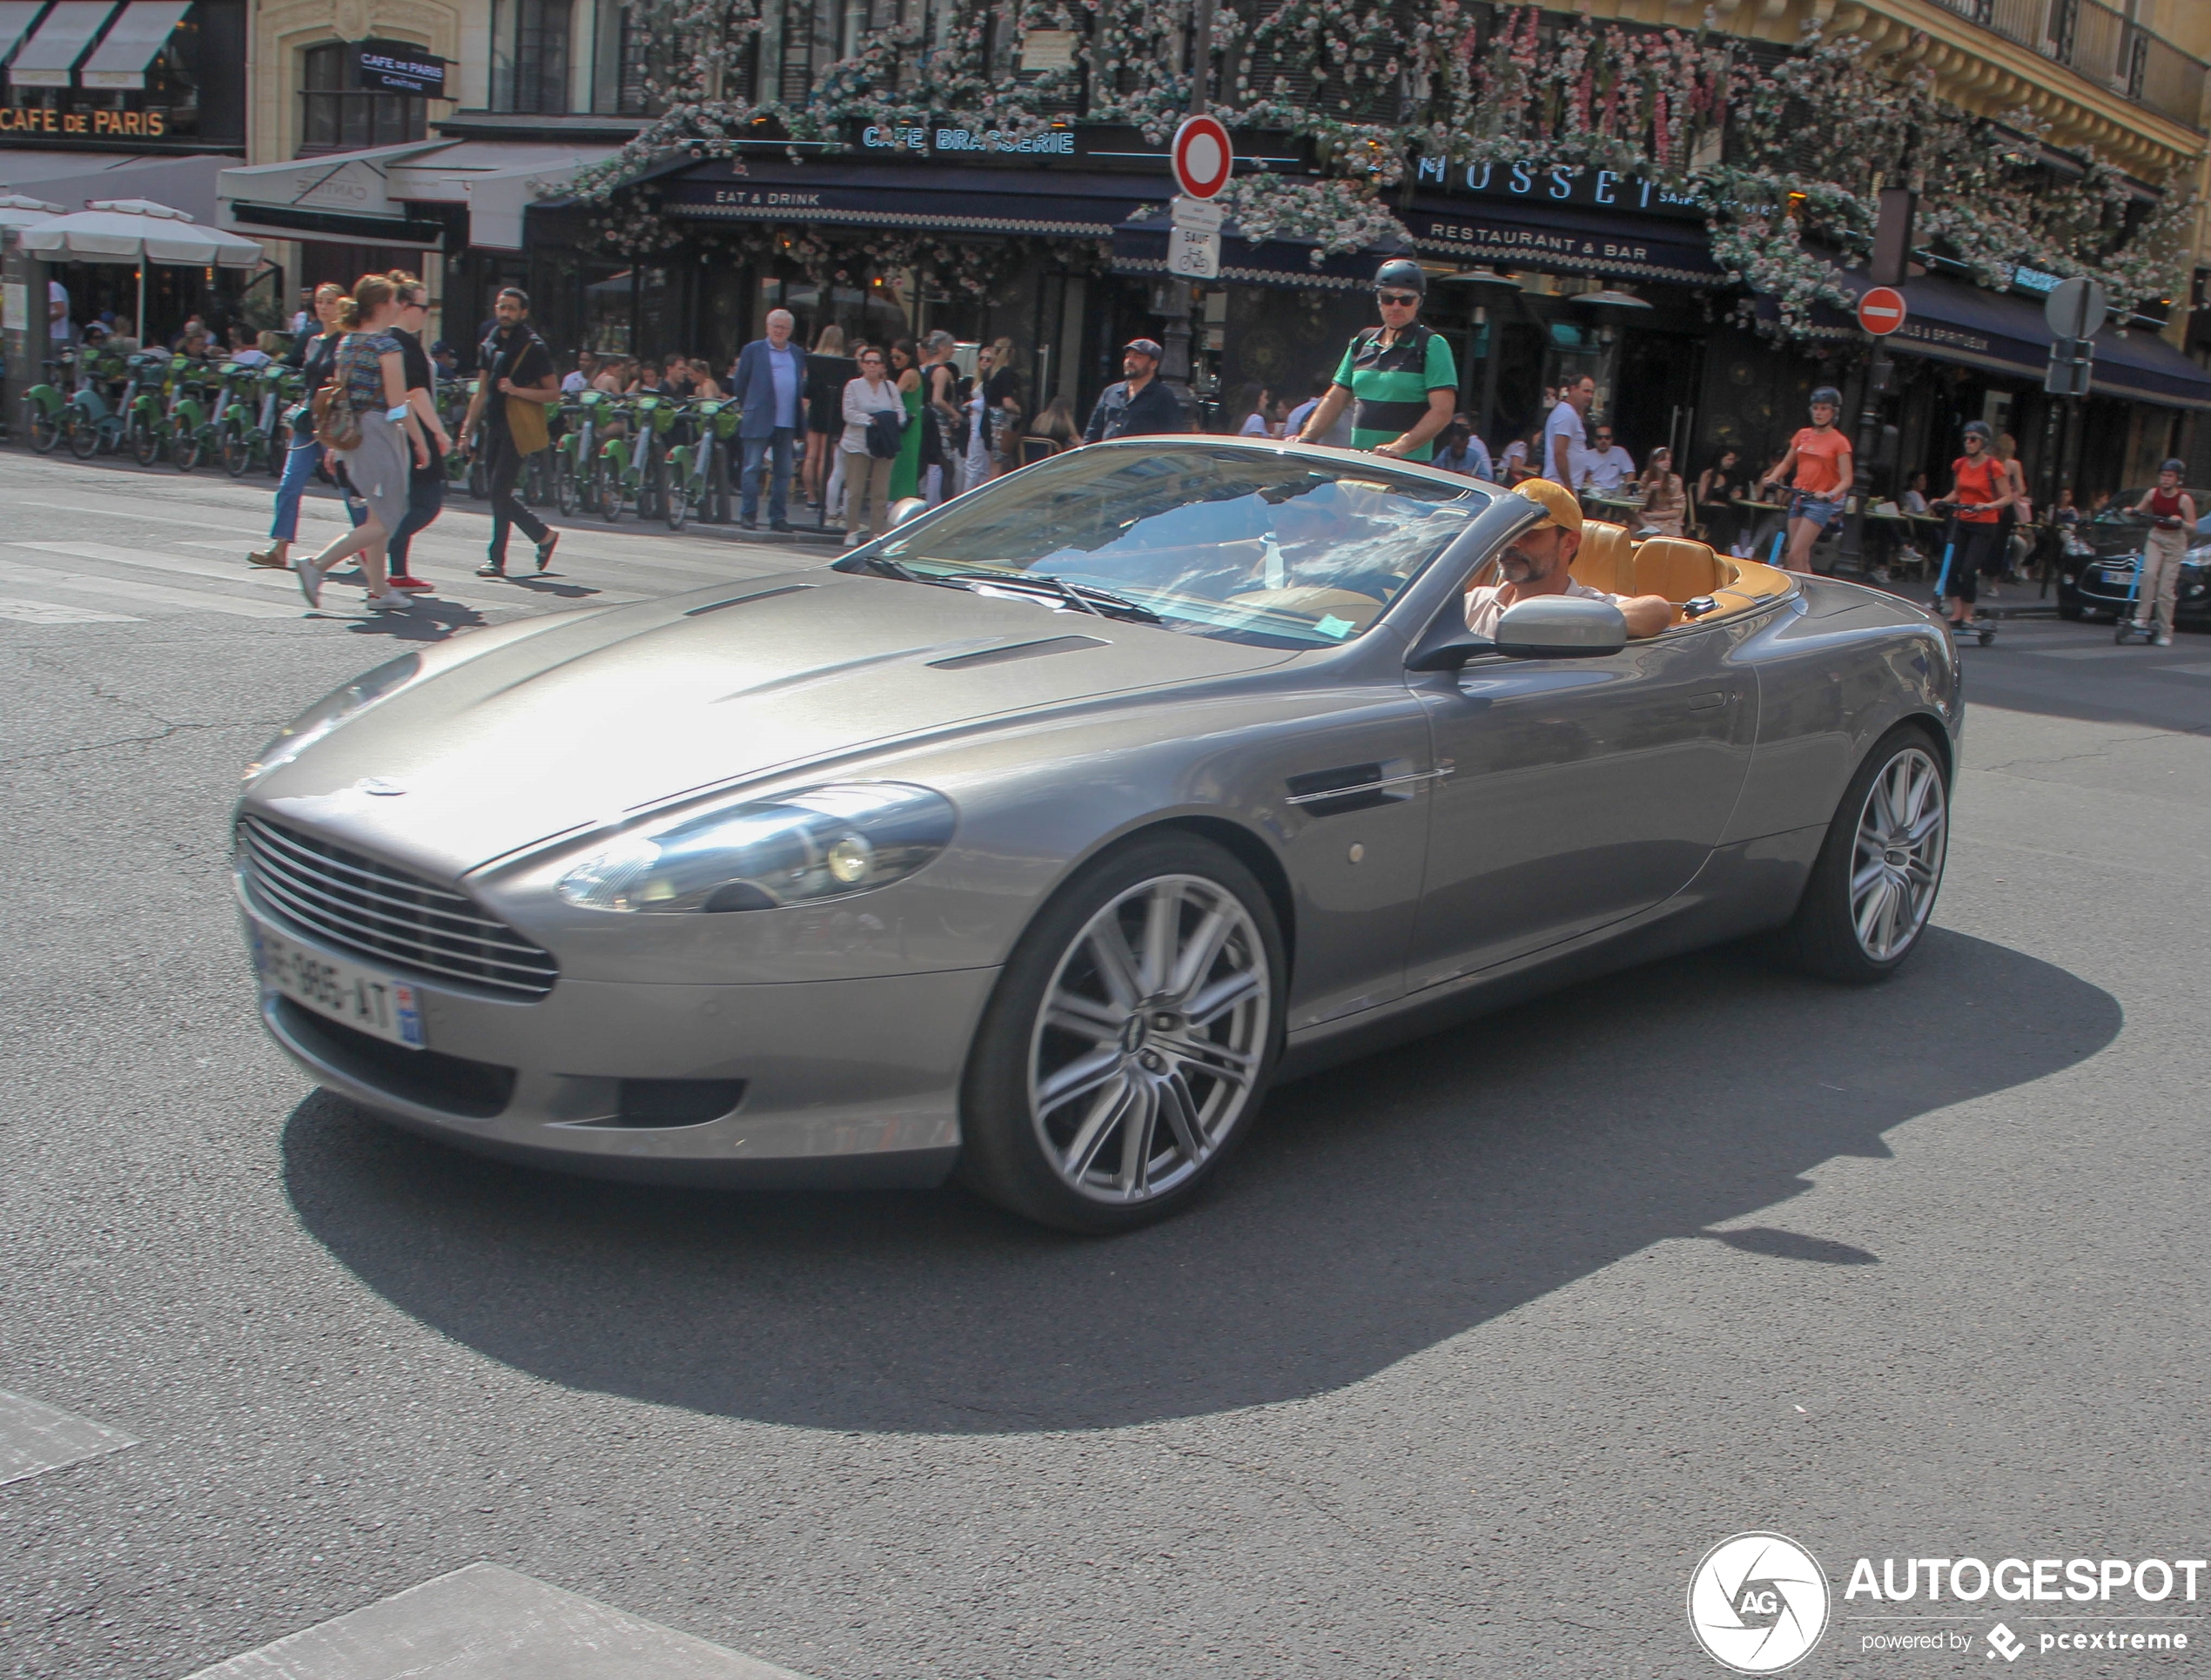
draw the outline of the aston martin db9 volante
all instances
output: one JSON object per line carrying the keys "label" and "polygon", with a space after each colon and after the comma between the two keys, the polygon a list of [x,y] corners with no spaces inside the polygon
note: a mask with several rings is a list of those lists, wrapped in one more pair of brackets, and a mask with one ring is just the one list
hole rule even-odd
{"label": "aston martin db9 volante", "polygon": [[523,620],[405,655],[351,682],[293,722],[250,768],[236,820],[236,884],[268,1032],[313,1079],[369,1111],[465,1147],[552,1166],[636,1178],[771,1186],[933,1185],[953,1173],[1011,1209],[1068,1229],[1113,1231],[1188,1199],[1247,1132],[1270,1083],[1597,971],[1765,931],[1806,967],[1843,982],[1880,978],[1914,950],[1940,884],[1960,698],[1956,655],[1936,622],[1891,597],[1592,523],[1572,569],[1599,589],[1678,602],[1672,628],[1635,642],[1610,602],[1546,595],[1512,605],[1490,641],[1468,634],[1462,594],[1543,510],[1495,485],[1344,450],[1194,436],[1108,442],[1050,460],[913,516],[837,562],[651,602]]}

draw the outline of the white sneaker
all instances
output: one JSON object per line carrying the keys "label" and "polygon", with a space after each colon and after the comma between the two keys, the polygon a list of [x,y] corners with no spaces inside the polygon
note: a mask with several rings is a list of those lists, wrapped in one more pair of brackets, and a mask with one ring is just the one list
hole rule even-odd
{"label": "white sneaker", "polygon": [[2173,643],[2172,636],[2166,633],[2159,633],[2154,637],[2154,645],[2159,647],[2170,647]]}
{"label": "white sneaker", "polygon": [[324,579],[324,569],[312,560],[303,556],[293,560],[292,565],[297,577],[302,594],[310,608],[319,608],[320,591]]}
{"label": "white sneaker", "polygon": [[406,609],[412,605],[411,597],[400,593],[387,590],[382,593],[367,595],[365,604],[371,611],[387,611]]}

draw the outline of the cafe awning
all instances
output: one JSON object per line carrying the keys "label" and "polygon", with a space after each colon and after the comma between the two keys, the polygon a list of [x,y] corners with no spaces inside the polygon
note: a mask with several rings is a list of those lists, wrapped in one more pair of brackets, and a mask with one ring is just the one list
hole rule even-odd
{"label": "cafe awning", "polygon": [[4,63],[30,30],[43,8],[45,0],[0,0],[0,63]]}
{"label": "cafe awning", "polygon": [[704,221],[762,222],[937,232],[951,235],[1111,239],[1115,229],[1140,203],[1166,197],[1164,184],[1124,175],[1069,169],[949,169],[895,165],[816,165],[754,157],[705,162],[660,178],[656,183],[670,217]]}
{"label": "cafe awning", "polygon": [[73,71],[84,51],[116,10],[115,0],[57,0],[42,23],[17,54],[8,71],[10,85],[20,87],[70,87]]}
{"label": "cafe awning", "polygon": [[468,245],[483,249],[523,249],[525,214],[529,205],[614,150],[552,143],[439,139],[224,170],[219,178],[222,226],[265,236],[442,249],[447,237],[447,218],[430,205],[466,205]]}
{"label": "cafe awning", "polygon": [[189,10],[193,0],[131,0],[78,71],[78,85],[89,90],[144,90],[147,69],[164,49],[172,31]]}

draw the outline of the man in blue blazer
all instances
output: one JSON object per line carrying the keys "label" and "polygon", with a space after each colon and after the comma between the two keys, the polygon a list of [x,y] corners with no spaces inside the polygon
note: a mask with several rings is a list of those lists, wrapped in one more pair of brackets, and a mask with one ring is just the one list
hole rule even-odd
{"label": "man in blue blazer", "polygon": [[804,421],[804,353],[791,341],[795,322],[790,312],[779,308],[769,311],[765,322],[766,338],[745,345],[733,371],[730,396],[741,407],[740,522],[746,529],[758,528],[759,478],[764,464],[773,472],[769,503],[771,530],[790,532],[787,502],[791,472],[793,440]]}

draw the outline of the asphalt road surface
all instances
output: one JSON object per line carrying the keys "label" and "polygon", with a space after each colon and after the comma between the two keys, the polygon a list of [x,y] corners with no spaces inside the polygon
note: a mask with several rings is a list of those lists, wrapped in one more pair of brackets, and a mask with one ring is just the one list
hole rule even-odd
{"label": "asphalt road surface", "polygon": [[[2211,638],[2119,651],[2098,628],[2019,622],[1966,657],[1972,702],[1949,879],[1925,948],[1894,984],[1858,992],[1801,981],[1733,950],[1620,975],[1280,1092],[1217,1192],[1182,1219],[1120,1241],[1080,1241],[1031,1229],[959,1193],[758,1197],[599,1185],[477,1160],[390,1130],[315,1091],[261,1038],[228,894],[226,821],[239,767],[279,722],[401,641],[581,601],[662,594],[823,558],[718,540],[578,529],[547,581],[470,578],[487,521],[461,501],[418,550],[438,601],[375,621],[337,583],[321,615],[237,564],[265,516],[265,487],[0,454],[0,743],[8,800],[0,927],[0,1672],[19,1677],[762,1676],[769,1663],[821,1680],[1716,1675],[1683,1611],[1692,1567],[1723,1536],[1758,1529],[1793,1537],[1825,1565],[1832,1623],[1798,1674],[2007,1673],[1986,1641],[2000,1617],[2046,1671],[2187,1670],[2210,1653],[2211,1597],[1893,1604],[1843,1592],[1857,1558],[2184,1559],[2208,1556],[2203,1395],[2211,1243],[2202,1215]],[[2042,1651],[2042,1635],[2114,1628],[2190,1634],[2169,1656]],[[1966,1642],[1940,1654],[1867,1650],[1877,1636],[1932,1629]]]}

